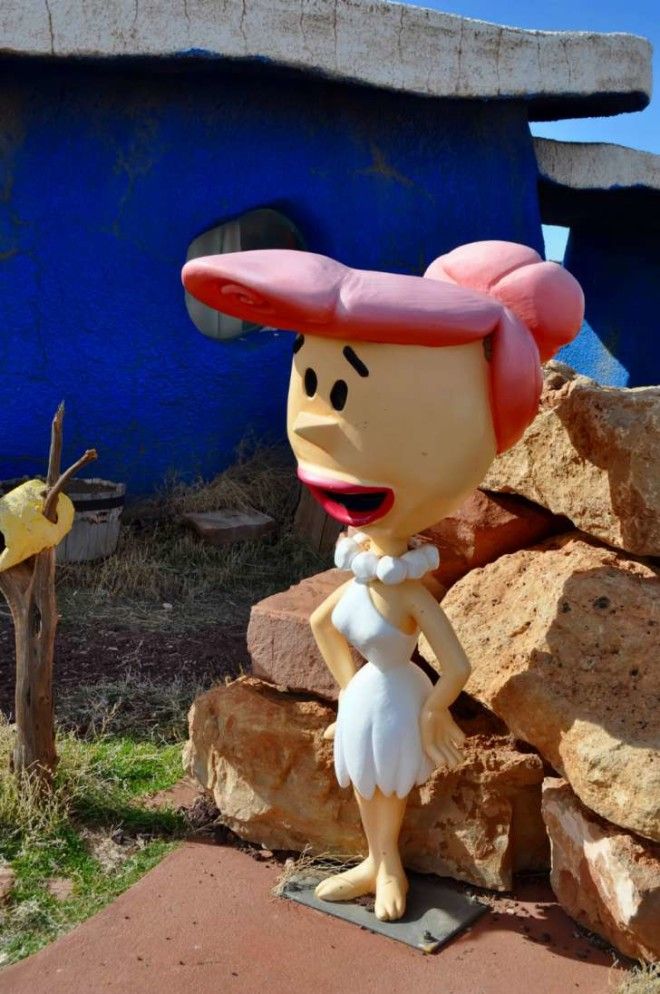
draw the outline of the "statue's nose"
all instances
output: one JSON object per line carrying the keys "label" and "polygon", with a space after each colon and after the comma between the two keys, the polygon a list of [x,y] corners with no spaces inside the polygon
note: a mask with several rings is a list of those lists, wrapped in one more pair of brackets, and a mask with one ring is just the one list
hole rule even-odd
{"label": "statue's nose", "polygon": [[328,448],[341,431],[338,420],[334,417],[301,411],[296,417],[292,427],[292,433],[324,449]]}

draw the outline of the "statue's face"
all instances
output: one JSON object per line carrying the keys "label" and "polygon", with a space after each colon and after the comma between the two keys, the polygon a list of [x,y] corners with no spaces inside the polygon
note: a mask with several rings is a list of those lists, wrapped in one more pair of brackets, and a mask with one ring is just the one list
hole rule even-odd
{"label": "statue's face", "polygon": [[459,346],[430,347],[344,341],[308,336],[297,339],[288,398],[288,436],[299,465],[299,476],[333,518],[376,536],[380,533],[404,539],[450,514],[483,478],[497,451],[489,404],[488,368],[481,341]]}

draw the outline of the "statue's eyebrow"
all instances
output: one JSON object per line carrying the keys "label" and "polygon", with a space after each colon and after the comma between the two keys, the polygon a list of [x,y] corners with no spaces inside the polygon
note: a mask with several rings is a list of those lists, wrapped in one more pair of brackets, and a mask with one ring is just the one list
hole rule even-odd
{"label": "statue's eyebrow", "polygon": [[302,347],[304,343],[304,336],[301,334],[297,334],[294,340],[293,347],[293,354],[296,354]]}
{"label": "statue's eyebrow", "polygon": [[345,346],[343,349],[343,355],[356,372],[362,377],[366,377],[370,374],[367,366],[363,363],[350,346]]}

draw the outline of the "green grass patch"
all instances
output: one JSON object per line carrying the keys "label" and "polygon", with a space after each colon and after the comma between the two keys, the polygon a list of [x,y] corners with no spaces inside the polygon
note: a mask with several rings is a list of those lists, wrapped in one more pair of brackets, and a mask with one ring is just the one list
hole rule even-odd
{"label": "green grass patch", "polygon": [[[104,868],[88,850],[84,840],[74,829],[62,831],[42,846],[20,854],[13,862],[18,881],[10,904],[2,913],[2,933],[0,937],[0,963],[9,964],[37,951],[46,944],[98,911],[134,883],[175,847],[176,842],[160,838],[149,839],[119,865]],[[63,878],[72,881],[74,889],[71,897],[61,901],[48,892],[46,881],[53,878]]]}
{"label": "green grass patch", "polygon": [[[97,911],[123,891],[173,849],[186,828],[182,817],[172,811],[151,809],[140,799],[174,784],[181,776],[180,744],[136,741],[123,737],[108,737],[86,742],[69,733],[58,738],[59,766],[51,793],[40,799],[34,783],[28,780],[20,784],[7,768],[13,733],[5,721],[0,726],[0,860],[10,865],[16,875],[16,885],[8,903],[0,909],[0,963],[11,963],[31,953]],[[62,900],[49,890],[53,881],[65,881],[71,892]]]}

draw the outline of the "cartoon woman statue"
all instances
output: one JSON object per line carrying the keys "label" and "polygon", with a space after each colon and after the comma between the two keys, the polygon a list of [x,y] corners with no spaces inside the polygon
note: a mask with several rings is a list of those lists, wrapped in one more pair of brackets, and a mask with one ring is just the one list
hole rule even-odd
{"label": "cartoon woman statue", "polygon": [[[428,779],[436,767],[460,765],[464,736],[448,710],[469,678],[470,664],[442,609],[422,581],[438,564],[437,550],[428,545],[410,549],[411,537],[453,512],[484,477],[496,454],[513,445],[536,414],[542,383],[541,364],[576,335],[583,317],[583,294],[570,273],[521,244],[487,241],[465,245],[435,260],[422,277],[355,270],[319,255],[287,250],[265,250],[206,257],[188,262],[182,273],[186,289],[205,304],[232,316],[296,332],[288,405],[288,433],[301,480],[331,516],[356,530],[336,544],[336,565],[354,575],[315,611],[310,621],[318,646],[340,689],[337,722],[325,734],[334,738],[335,771],[341,787],[353,786],[368,844],[368,855],[359,865],[322,881],[316,893],[326,901],[350,900],[374,892],[376,917],[393,922],[404,914],[408,884],[397,846],[408,793]],[[442,666],[436,686],[410,659],[422,631]],[[368,660],[357,672],[350,649],[351,644]]]}

